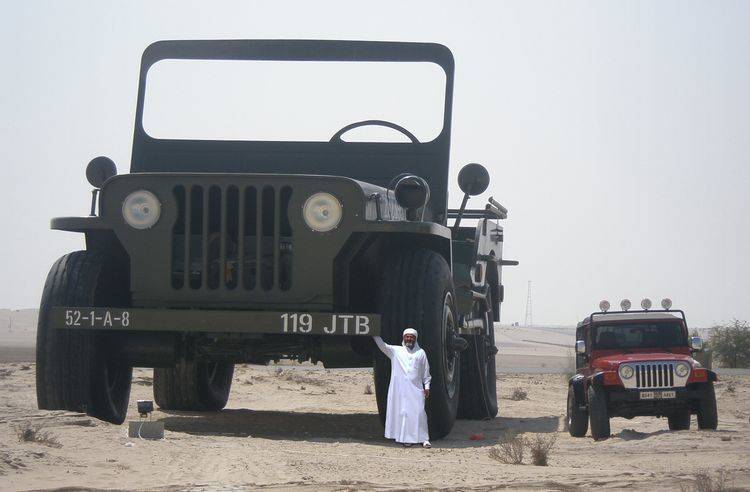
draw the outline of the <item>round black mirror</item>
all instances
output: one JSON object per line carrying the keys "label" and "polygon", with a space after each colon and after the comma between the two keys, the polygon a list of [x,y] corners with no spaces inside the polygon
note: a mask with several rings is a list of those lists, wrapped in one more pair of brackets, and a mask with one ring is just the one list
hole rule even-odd
{"label": "round black mirror", "polygon": [[415,175],[408,175],[399,179],[394,188],[394,195],[399,205],[407,209],[416,209],[425,205],[429,199],[429,187],[425,180]]}
{"label": "round black mirror", "polygon": [[458,177],[459,188],[465,193],[472,196],[481,194],[488,188],[490,180],[489,174],[485,167],[477,163],[471,163],[464,166],[460,171]]}
{"label": "round black mirror", "polygon": [[87,166],[86,171],[86,177],[90,184],[96,188],[101,188],[105,181],[117,174],[116,164],[109,158],[104,156],[99,156],[91,160]]}

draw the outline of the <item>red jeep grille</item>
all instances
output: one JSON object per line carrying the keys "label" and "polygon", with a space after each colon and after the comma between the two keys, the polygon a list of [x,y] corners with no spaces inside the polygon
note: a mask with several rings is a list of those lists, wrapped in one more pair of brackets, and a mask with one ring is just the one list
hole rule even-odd
{"label": "red jeep grille", "polygon": [[640,363],[635,365],[636,379],[636,388],[669,388],[674,387],[674,364],[670,363],[660,363]]}
{"label": "red jeep grille", "polygon": [[229,289],[260,290],[267,291],[274,289],[287,290],[292,286],[292,233],[288,218],[288,210],[292,189],[288,186],[259,186],[177,185],[173,190],[177,211],[177,219],[172,231],[171,284],[174,289]]}

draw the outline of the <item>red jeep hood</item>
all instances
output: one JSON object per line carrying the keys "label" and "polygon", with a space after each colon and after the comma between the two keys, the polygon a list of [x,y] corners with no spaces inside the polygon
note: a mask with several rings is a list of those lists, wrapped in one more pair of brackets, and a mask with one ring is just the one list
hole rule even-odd
{"label": "red jeep hood", "polygon": [[[692,367],[693,358],[688,355],[677,353],[673,353],[665,351],[656,351],[625,353],[618,351],[615,353],[610,353],[613,351],[602,351],[602,354],[594,358],[592,365],[604,369],[609,368],[616,369],[621,363],[628,362],[657,361],[671,360],[688,362]],[[610,352],[608,355],[606,352]]]}

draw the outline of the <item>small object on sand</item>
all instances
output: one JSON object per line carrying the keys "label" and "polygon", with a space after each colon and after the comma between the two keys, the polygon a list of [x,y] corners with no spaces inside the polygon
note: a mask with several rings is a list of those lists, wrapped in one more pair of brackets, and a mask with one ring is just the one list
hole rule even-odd
{"label": "small object on sand", "polygon": [[373,394],[373,393],[371,385],[367,384],[364,391],[364,394],[369,395]]}
{"label": "small object on sand", "polygon": [[130,438],[151,439],[160,439],[164,438],[164,423],[160,421],[155,421],[142,420],[138,421],[129,421],[128,435]]}
{"label": "small object on sand", "polygon": [[471,434],[469,437],[470,440],[475,441],[483,440],[485,436],[484,435],[483,433],[474,433],[476,434]]}
{"label": "small object on sand", "polygon": [[132,442],[127,442],[123,445],[126,447],[134,447],[134,443]]}
{"label": "small object on sand", "polygon": [[721,441],[731,441],[732,439],[732,437],[730,436],[721,436]]}
{"label": "small object on sand", "polygon": [[277,376],[282,374],[283,370],[281,367],[277,367],[276,372],[276,374]]}

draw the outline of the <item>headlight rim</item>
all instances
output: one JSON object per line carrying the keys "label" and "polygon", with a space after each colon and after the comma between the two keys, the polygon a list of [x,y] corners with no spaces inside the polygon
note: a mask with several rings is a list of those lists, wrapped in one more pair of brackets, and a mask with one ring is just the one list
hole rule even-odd
{"label": "headlight rim", "polygon": [[[689,376],[691,370],[690,365],[684,362],[677,362],[674,367],[675,375],[681,378],[684,378]],[[684,373],[680,375],[680,369],[684,367]]]}
{"label": "headlight rim", "polygon": [[628,380],[632,378],[634,376],[635,372],[633,366],[627,364],[623,364],[619,366],[618,372],[619,376],[624,380]]}
{"label": "headlight rim", "polygon": [[[312,193],[306,198],[302,206],[302,219],[306,226],[313,232],[323,234],[335,231],[342,223],[344,216],[344,206],[341,200],[332,192],[320,190]],[[315,197],[321,197],[326,196],[331,198],[338,209],[338,218],[333,224],[324,228],[317,228],[313,226],[307,216],[308,206]]]}
{"label": "headlight rim", "polygon": [[[160,221],[162,209],[162,204],[157,195],[152,191],[145,189],[138,189],[127,194],[122,203],[121,210],[121,214],[124,222],[130,227],[137,230],[147,230],[152,228]],[[134,198],[139,194],[145,196],[145,198],[153,200],[152,204],[154,205],[155,214],[153,214],[153,219],[147,222],[139,223],[133,220],[129,209],[129,205]]]}

